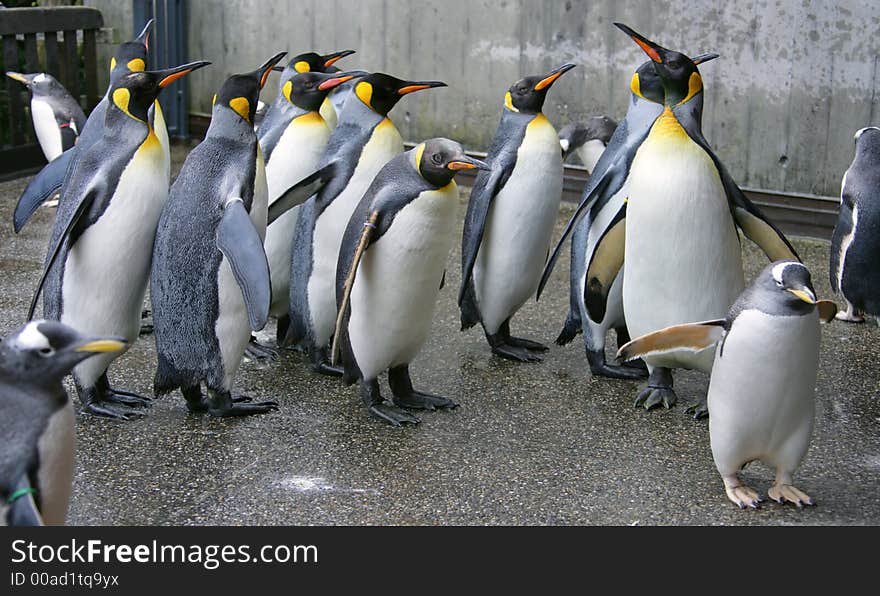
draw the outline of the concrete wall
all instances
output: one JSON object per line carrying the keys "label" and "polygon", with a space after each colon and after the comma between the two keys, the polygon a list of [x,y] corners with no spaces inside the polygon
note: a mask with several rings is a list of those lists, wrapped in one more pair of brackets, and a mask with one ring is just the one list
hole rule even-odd
{"label": "concrete wall", "polygon": [[[722,57],[702,68],[706,89],[704,131],[741,185],[781,191],[836,195],[842,175],[852,158],[852,135],[857,129],[880,119],[878,67],[880,4],[877,0],[828,2],[801,0],[708,0],[650,1],[582,0],[532,2],[525,0],[448,0],[415,3],[404,0],[194,0],[189,3],[190,59],[211,59],[215,65],[190,76],[193,112],[208,113],[213,94],[228,74],[252,70],[269,55],[283,48],[293,53],[314,49],[321,52],[351,48],[359,51],[339,66],[384,71],[401,77],[445,80],[451,87],[419,93],[404,99],[391,114],[407,139],[443,135],[462,141],[468,148],[485,149],[495,129],[505,88],[525,74],[536,74],[569,60],[582,65],[558,81],[549,96],[545,112],[558,127],[571,119],[602,113],[619,119],[624,115],[631,72],[646,57],[629,39],[610,24],[620,19],[667,47],[693,54],[716,50]],[[274,97],[277,78],[268,83],[264,100]],[[102,8],[128,2],[86,2]],[[109,27],[115,18],[105,11]]]}

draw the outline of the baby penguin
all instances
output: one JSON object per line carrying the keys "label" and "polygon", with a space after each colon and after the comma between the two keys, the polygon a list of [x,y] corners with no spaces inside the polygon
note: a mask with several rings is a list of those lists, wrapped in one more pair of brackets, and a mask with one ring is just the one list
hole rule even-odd
{"label": "baby penguin", "polygon": [[677,354],[694,353],[717,346],[708,393],[710,440],[714,461],[723,481],[728,498],[740,507],[756,508],[762,499],[757,492],[740,481],[736,473],[751,461],[759,460],[776,469],[776,479],[768,495],[778,503],[790,502],[800,507],[814,504],[813,499],[793,485],[793,474],[807,452],[814,423],[815,393],[820,341],[819,321],[832,321],[838,308],[832,301],[817,301],[808,269],[796,261],[777,261],[767,266],[751,286],[742,293],[731,308],[726,318],[670,327],[640,337],[624,345],[618,353],[618,358],[629,360],[649,354],[674,361]]}

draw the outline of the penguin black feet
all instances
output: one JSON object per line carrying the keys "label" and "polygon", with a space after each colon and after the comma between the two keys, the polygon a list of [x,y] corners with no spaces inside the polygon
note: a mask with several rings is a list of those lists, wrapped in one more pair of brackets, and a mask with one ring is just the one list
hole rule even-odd
{"label": "penguin black feet", "polygon": [[329,357],[327,348],[314,348],[310,350],[309,355],[313,370],[318,373],[327,376],[342,377],[344,373],[343,367],[332,365]]}
{"label": "penguin black feet", "polygon": [[154,325],[152,321],[152,312],[148,309],[143,309],[141,316],[141,324],[139,330],[139,335],[148,335],[153,333],[154,329]]}
{"label": "penguin black feet", "polygon": [[610,378],[628,380],[635,380],[644,378],[648,376],[647,368],[643,361],[639,360],[635,361],[631,367],[629,363],[622,365],[613,365],[606,362],[605,355],[603,350],[593,350],[586,348],[586,354],[590,369],[593,376],[600,376]]}
{"label": "penguin black feet", "polygon": [[389,382],[393,395],[393,403],[398,407],[410,409],[434,410],[439,409],[452,409],[457,408],[459,404],[450,399],[444,397],[421,392],[414,390],[408,370],[408,365],[403,365],[389,370]]}
{"label": "penguin black feet", "polygon": [[252,335],[246,348],[244,354],[245,357],[253,361],[276,361],[279,356],[279,351],[275,349],[257,342],[256,337]]}
{"label": "penguin black feet", "polygon": [[381,396],[378,381],[374,379],[370,381],[362,380],[361,385],[361,396],[363,401],[367,408],[369,414],[373,417],[384,421],[396,427],[409,424],[414,425],[420,423],[420,419],[399,408],[386,403]]}
{"label": "penguin black feet", "polygon": [[643,406],[647,411],[661,404],[668,409],[672,407],[677,401],[677,397],[673,389],[673,378],[670,369],[663,367],[656,367],[650,375],[646,386],[639,393],[634,403],[634,407],[638,407]]}
{"label": "penguin black feet", "polygon": [[546,345],[526,339],[513,337],[510,335],[509,324],[509,320],[502,324],[497,333],[493,334],[486,333],[487,340],[494,354],[506,359],[521,362],[540,362],[543,358],[541,354],[549,349]]}
{"label": "penguin black feet", "polygon": [[[274,410],[278,410],[278,403],[274,401],[267,401],[252,403],[250,398],[245,396],[233,397],[230,392],[223,390],[215,390],[208,388],[208,400],[203,400],[206,406],[206,410],[212,417],[236,417],[267,413]],[[187,404],[191,411],[197,411],[190,406],[191,398],[187,396]]]}
{"label": "penguin black feet", "polygon": [[95,416],[123,420],[127,420],[144,414],[134,408],[142,408],[152,406],[152,399],[132,392],[113,389],[109,386],[109,381],[105,372],[97,381],[93,387],[83,388],[77,383],[77,387],[83,407],[82,411]]}
{"label": "penguin black feet", "polygon": [[699,420],[704,418],[708,418],[709,414],[706,397],[687,407],[685,413],[692,416],[694,420]]}

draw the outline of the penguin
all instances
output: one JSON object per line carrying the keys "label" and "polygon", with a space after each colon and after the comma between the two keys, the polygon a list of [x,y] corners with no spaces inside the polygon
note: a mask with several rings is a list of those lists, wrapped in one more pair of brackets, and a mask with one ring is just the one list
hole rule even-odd
{"label": "penguin", "polygon": [[[317,189],[302,205],[296,224],[291,261],[289,311],[287,319],[278,319],[278,344],[283,347],[298,346],[307,349],[315,372],[339,376],[343,369],[330,365],[328,354],[336,317],[334,287],[339,250],[348,220],[376,175],[389,160],[403,151],[403,138],[387,115],[403,96],[425,89],[443,87],[445,83],[434,81],[405,81],[383,73],[372,73],[358,80],[352,97],[346,103],[338,125],[332,132],[318,172],[293,186],[271,205],[269,216],[270,226],[306,193],[299,192],[300,187]],[[322,180],[315,182],[315,176],[320,176]]]}
{"label": "penguin", "polygon": [[[445,275],[445,268],[453,241],[459,197],[454,175],[461,170],[490,169],[487,164],[467,156],[459,144],[442,137],[426,141],[389,161],[378,174],[350,218],[343,237],[336,274],[337,320],[332,353],[336,362],[341,354],[346,385],[360,380],[362,399],[370,415],[396,426],[419,423],[419,419],[404,409],[434,410],[458,407],[454,400],[413,390],[409,367],[428,337],[437,300]],[[378,376],[387,370],[393,405],[384,402],[380,394]]]}
{"label": "penguin", "polygon": [[757,508],[761,499],[755,491],[740,481],[736,473],[752,461],[759,460],[776,469],[775,483],[769,491],[769,497],[780,503],[789,502],[799,507],[815,504],[813,499],[792,484],[794,473],[807,451],[814,423],[816,383],[821,333],[819,323],[833,321],[838,307],[832,302],[816,300],[809,270],[798,261],[776,261],[765,267],[750,287],[739,296],[725,318],[669,327],[636,339],[620,348],[618,358],[629,359],[638,356],[674,360],[692,354],[714,354],[708,393],[710,443],[714,460],[729,499],[741,508]]}
{"label": "penguin", "polygon": [[[151,29],[153,22],[152,18],[146,24],[141,32],[134,40],[120,44],[111,59],[110,68],[110,81],[107,92],[90,114],[81,128],[75,145],[65,151],[41,170],[28,184],[16,205],[13,216],[14,229],[17,234],[41,205],[61,189],[77,160],[76,156],[84,154],[89,148],[103,137],[106,115],[110,101],[110,92],[121,77],[130,72],[145,71]],[[148,112],[149,122],[159,140],[163,153],[163,160],[166,178],[170,178],[170,144],[164,118],[157,100]]]}
{"label": "penguin", "polygon": [[572,154],[577,154],[588,173],[592,172],[610,140],[617,126],[617,122],[606,116],[594,116],[585,122],[572,122],[563,127],[558,133],[559,141],[562,151],[563,162],[567,160]]}
{"label": "penguin", "polygon": [[86,117],[79,103],[52,75],[44,73],[26,74],[7,72],[7,76],[24,84],[31,93],[31,116],[38,141],[45,157],[50,162],[75,144],[80,131],[84,128]]}
{"label": "penguin", "polygon": [[[279,134],[272,133],[275,142],[269,147],[261,141],[261,148],[266,156],[266,173],[270,205],[292,185],[316,170],[330,137],[330,129],[318,110],[329,93],[335,88],[354,78],[354,73],[322,73],[315,70],[293,75],[283,86],[281,95],[290,106],[283,112],[284,118],[274,118],[272,124],[281,130]],[[296,208],[288,211],[267,229],[264,245],[269,264],[272,287],[270,314],[277,317],[286,317],[289,309],[289,286],[293,235],[295,230],[298,212]],[[249,355],[268,357],[278,356],[272,349],[259,345],[253,338],[248,347]],[[281,110],[276,109],[273,114],[280,114]]]}
{"label": "penguin", "polygon": [[[609,228],[596,251],[588,282],[601,305],[626,256],[626,270],[622,290],[625,321],[630,334],[638,336],[689,320],[722,317],[744,287],[741,250],[737,226],[773,260],[800,260],[787,238],[743,195],[701,133],[703,85],[696,63],[686,55],[660,47],[621,23],[615,23],[647,53],[662,84],[664,97],[660,112],[624,154],[631,159],[628,173],[621,158],[598,179],[589,181],[598,190],[627,181],[625,233],[622,227]],[[649,372],[648,385],[638,393],[634,404],[649,409],[661,404],[670,408],[677,400],[670,366],[650,357],[646,361]],[[680,357],[674,367],[710,371],[713,360],[709,352]],[[610,200],[614,197],[591,191],[580,203],[562,238],[589,208],[604,206],[595,199]],[[703,410],[699,405],[695,412],[698,417]]]}
{"label": "penguin", "polygon": [[[567,345],[582,331],[587,359],[592,375],[623,379],[635,379],[647,376],[644,362],[635,362],[623,367],[610,364],[605,359],[605,342],[608,331],[614,328],[619,346],[629,341],[623,312],[622,289],[624,269],[622,265],[608,288],[608,295],[590,290],[597,289],[586,280],[596,278],[597,270],[587,271],[592,264],[597,267],[605,261],[605,252],[597,251],[607,232],[611,238],[623,232],[625,221],[627,184],[626,179],[632,156],[626,149],[640,142],[654,120],[661,112],[664,95],[661,82],[649,60],[635,71],[631,88],[630,105],[622,125],[611,132],[610,149],[595,163],[586,163],[593,158],[582,158],[590,171],[596,175],[589,179],[584,191],[584,200],[598,188],[594,181],[604,179],[611,167],[621,167],[625,173],[602,191],[611,199],[606,202],[600,200],[575,227],[572,234],[572,249],[570,253],[570,309],[562,330],[556,340],[557,345]],[[576,131],[566,131],[570,124],[559,133],[564,156],[587,136],[598,136],[596,132],[586,134]],[[545,270],[538,291],[540,297],[561,245],[561,240]],[[614,123],[610,119],[597,117],[589,128],[594,131],[607,129]],[[716,58],[717,54],[704,54],[693,59],[696,65]],[[574,144],[566,146],[563,141],[567,139]]]}
{"label": "penguin", "polygon": [[78,364],[95,355],[117,352],[125,348],[125,340],[115,337],[89,338],[66,325],[54,321],[36,320],[28,323],[0,342],[0,438],[5,446],[0,453],[0,519],[7,525],[63,525],[67,516],[74,470],[75,435],[73,407],[61,380]]}
{"label": "penguin", "polygon": [[880,270],[875,263],[880,251],[880,208],[876,202],[880,194],[880,128],[872,126],[860,129],[855,135],[856,150],[854,160],[844,175],[841,186],[841,203],[837,223],[833,234],[830,255],[830,280],[832,289],[845,299],[846,310],[837,314],[837,319],[848,322],[864,322],[865,314],[880,318]]}
{"label": "penguin", "polygon": [[541,111],[547,92],[556,80],[576,65],[565,64],[544,75],[526,77],[511,86],[505,96],[502,116],[488,153],[492,170],[479,172],[470,195],[462,242],[462,280],[458,301],[461,312],[461,329],[465,330],[480,322],[493,353],[503,358],[525,362],[541,360],[540,353],[549,349],[541,343],[510,336],[510,319],[535,292],[546,260],[561,198],[563,167],[557,132]]}
{"label": "penguin", "polygon": [[[44,296],[44,318],[60,321],[86,333],[120,335],[132,344],[138,335],[157,223],[168,196],[168,183],[161,144],[149,123],[147,113],[161,90],[177,79],[210,63],[201,61],[159,71],[136,71],[125,74],[111,88],[102,137],[79,156],[63,187],[42,276],[37,286],[28,315],[32,319],[40,294]],[[111,389],[106,372],[108,365],[120,354],[107,354],[79,364],[73,374],[84,411],[95,415],[126,419],[129,413],[114,406],[146,406],[150,400],[132,393]]]}
{"label": "penguin", "polygon": [[[260,330],[267,322],[271,294],[268,263],[263,248],[268,205],[267,179],[262,153],[252,126],[259,95],[274,65],[285,56],[281,51],[251,73],[230,76],[215,95],[211,122],[204,141],[187,156],[159,222],[154,251],[150,288],[158,362],[154,383],[155,394],[162,395],[180,387],[190,413],[206,412],[215,418],[265,413],[278,408],[276,402],[247,403],[248,398],[231,396],[233,381],[252,331]],[[201,392],[204,383],[208,395]]]}

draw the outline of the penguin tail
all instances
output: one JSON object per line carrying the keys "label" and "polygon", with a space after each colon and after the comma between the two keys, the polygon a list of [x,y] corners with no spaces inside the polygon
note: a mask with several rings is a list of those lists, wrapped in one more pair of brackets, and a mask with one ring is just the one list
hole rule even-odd
{"label": "penguin tail", "polygon": [[570,312],[559,335],[555,341],[557,345],[562,346],[566,345],[572,341],[581,331],[581,328],[578,320],[574,317],[572,313]]}

